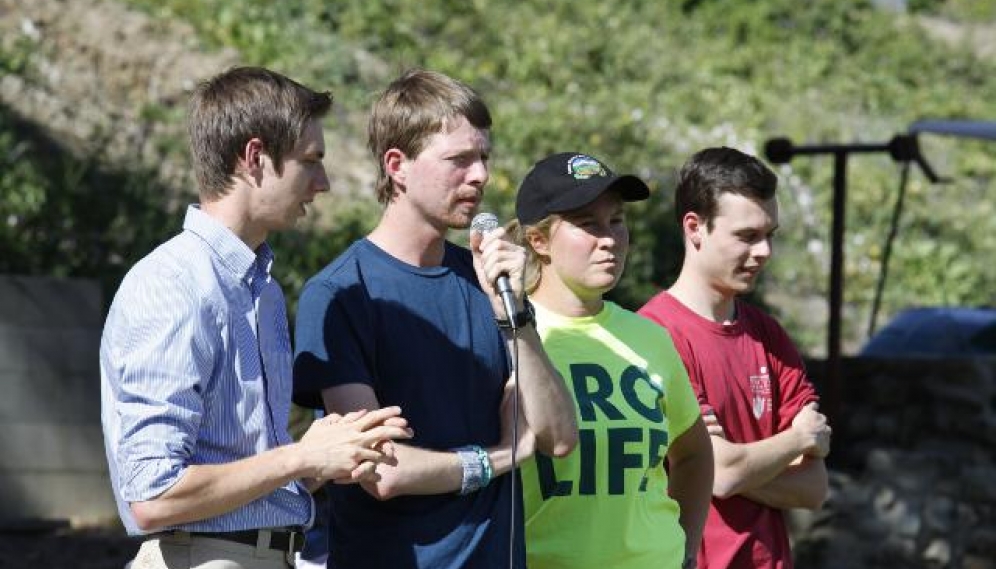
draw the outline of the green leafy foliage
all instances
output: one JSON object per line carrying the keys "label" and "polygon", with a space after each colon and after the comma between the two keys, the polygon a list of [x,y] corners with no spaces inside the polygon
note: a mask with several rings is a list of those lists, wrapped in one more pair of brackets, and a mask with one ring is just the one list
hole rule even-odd
{"label": "green leafy foliage", "polygon": [[[983,60],[964,48],[926,40],[919,22],[907,15],[881,11],[864,1],[820,2],[704,0],[693,2],[528,2],[506,5],[428,0],[417,5],[384,7],[391,19],[366,6],[362,19],[336,12],[352,25],[339,30],[343,38],[375,51],[388,60],[440,69],[480,87],[495,108],[496,171],[487,197],[492,207],[508,215],[518,180],[534,160],[550,152],[574,148],[600,156],[620,170],[636,172],[655,189],[655,199],[632,212],[634,248],[625,279],[615,294],[630,307],[673,278],[681,252],[667,207],[674,169],[692,152],[704,146],[726,144],[759,154],[765,138],[785,134],[797,142],[884,142],[921,117],[989,118],[995,116],[993,61]],[[991,165],[992,149],[952,142],[936,166],[955,175],[956,183],[939,190],[914,175],[887,285],[884,310],[887,314],[912,303],[991,304],[996,271],[976,259],[993,254],[985,246],[996,225],[987,208],[952,208],[956,195],[975,194],[972,203],[992,203],[991,172],[965,179],[962,164]],[[803,300],[827,296],[832,163],[827,159],[799,159],[782,170],[783,227],[766,286]],[[875,286],[898,180],[898,168],[883,156],[854,156],[849,163],[845,295],[849,336],[859,338]],[[780,311],[808,350],[821,350],[823,325],[807,303]],[[948,3],[917,7],[920,14],[962,13],[965,8]],[[930,228],[938,217],[953,217],[942,227]],[[377,49],[389,45],[400,54]]]}
{"label": "green leafy foliage", "polygon": [[[364,113],[369,99],[397,70],[424,65],[472,83],[485,95],[495,116],[493,166],[484,206],[509,219],[520,177],[544,154],[572,149],[598,155],[617,170],[638,174],[650,183],[654,197],[629,211],[633,245],[626,275],[613,297],[632,308],[673,279],[681,259],[680,243],[670,209],[673,172],[693,152],[705,146],[727,145],[760,155],[766,138],[786,135],[797,143],[884,142],[919,118],[996,119],[996,64],[964,43],[947,44],[924,33],[924,18],[977,25],[996,20],[991,4],[960,0],[909,1],[907,12],[881,10],[869,1],[623,0],[528,0],[512,3],[465,0],[382,1],[340,0],[277,2],[270,0],[126,0],[154,15],[188,20],[209,48],[235,47],[247,63],[268,65],[316,86],[333,85],[339,112]],[[996,267],[986,261],[996,253],[993,145],[924,136],[921,141],[932,166],[955,181],[935,187],[913,172],[885,290],[883,315],[914,304],[992,304]],[[811,309],[827,292],[832,162],[828,158],[799,158],[780,168],[781,228],[764,286],[785,303],[774,307],[807,352],[820,353],[825,320]],[[897,166],[883,155],[860,155],[849,159],[846,255],[845,330],[853,342],[860,341],[878,274],[899,178]],[[375,221],[378,210],[368,204],[345,210],[327,229],[298,231],[275,239],[289,293]],[[27,211],[48,206],[61,182],[29,166],[13,167],[0,178],[6,208]],[[17,139],[0,137],[0,152],[16,154]],[[24,62],[9,57],[0,70],[24,69]]]}
{"label": "green leafy foliage", "polygon": [[0,191],[0,274],[40,274],[56,276],[93,278],[101,282],[106,293],[113,292],[128,268],[166,236],[179,230],[180,222],[167,203],[167,192],[151,171],[139,169],[116,169],[107,167],[98,155],[78,157],[33,125],[18,118],[5,107],[0,106]]}

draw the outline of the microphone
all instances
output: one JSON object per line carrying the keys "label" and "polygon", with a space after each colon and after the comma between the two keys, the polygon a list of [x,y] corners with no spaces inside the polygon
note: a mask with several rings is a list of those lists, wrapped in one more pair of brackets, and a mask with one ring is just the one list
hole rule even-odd
{"label": "microphone", "polygon": [[764,150],[765,154],[769,161],[775,164],[782,164],[787,163],[791,160],[795,153],[795,149],[791,141],[786,138],[773,138],[766,142]]}
{"label": "microphone", "polygon": [[[500,296],[506,313],[506,318],[512,325],[513,329],[518,328],[515,319],[516,310],[515,307],[515,298],[508,275],[502,272],[497,278],[494,285]],[[485,235],[498,228],[499,225],[497,216],[492,213],[486,212],[481,212],[474,217],[471,224],[471,231],[478,231]]]}

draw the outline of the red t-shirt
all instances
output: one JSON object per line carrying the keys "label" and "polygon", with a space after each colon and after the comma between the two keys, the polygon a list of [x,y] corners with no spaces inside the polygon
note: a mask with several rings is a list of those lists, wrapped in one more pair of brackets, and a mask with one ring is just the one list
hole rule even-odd
{"label": "red t-shirt", "polygon": [[[755,307],[740,301],[736,302],[736,321],[731,324],[716,323],[701,317],[665,291],[652,298],[639,310],[640,314],[667,328],[686,367],[702,412],[713,410],[729,442],[746,443],[768,438],[790,427],[794,417],[804,405],[819,398],[806,375],[801,357],[783,328],[771,317]],[[698,559],[698,569],[791,569],[793,565],[787,529],[782,511],[739,496],[726,499],[712,499]]]}

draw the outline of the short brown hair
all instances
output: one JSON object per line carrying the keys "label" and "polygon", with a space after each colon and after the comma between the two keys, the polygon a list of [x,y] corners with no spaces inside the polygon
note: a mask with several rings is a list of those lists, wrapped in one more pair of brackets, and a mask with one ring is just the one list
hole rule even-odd
{"label": "short brown hair", "polygon": [[213,200],[226,194],[244,145],[252,138],[258,138],[263,142],[266,153],[280,170],[284,156],[294,149],[308,123],[313,119],[324,117],[331,107],[333,97],[327,92],[316,92],[282,75],[260,67],[236,67],[200,83],[191,96],[188,115],[188,134],[194,170],[202,199]]}
{"label": "short brown hair", "polygon": [[462,116],[474,127],[480,129],[490,129],[492,121],[488,108],[477,92],[468,86],[444,74],[420,69],[411,69],[391,83],[373,104],[368,125],[368,146],[378,166],[378,176],[376,191],[378,201],[384,204],[388,203],[393,193],[391,181],[384,168],[383,155],[392,148],[397,148],[409,157],[414,158],[423,150],[429,137],[443,130],[449,120]]}
{"label": "short brown hair", "polygon": [[734,149],[726,147],[705,148],[695,154],[683,165],[678,174],[675,195],[675,213],[680,224],[685,214],[691,212],[696,213],[705,224],[708,230],[712,229],[720,195],[724,193],[733,193],[755,200],[766,201],[775,195],[778,180],[776,175],[757,158]]}

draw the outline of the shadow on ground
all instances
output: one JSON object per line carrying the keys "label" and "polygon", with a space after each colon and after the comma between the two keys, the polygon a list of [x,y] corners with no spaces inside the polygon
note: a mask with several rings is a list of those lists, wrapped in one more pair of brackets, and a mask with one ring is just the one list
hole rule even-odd
{"label": "shadow on ground", "polygon": [[0,530],[0,569],[8,569],[30,567],[44,567],[48,569],[122,569],[134,556],[140,544],[138,540],[127,537],[121,528],[98,528],[76,529],[63,527],[20,530]]}

